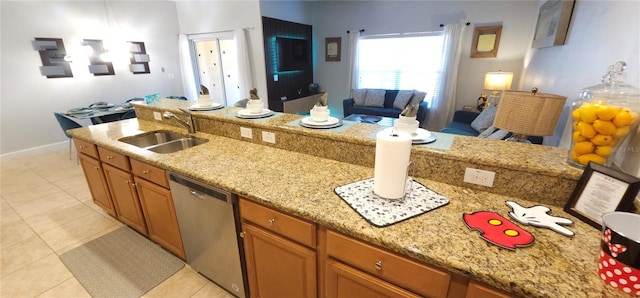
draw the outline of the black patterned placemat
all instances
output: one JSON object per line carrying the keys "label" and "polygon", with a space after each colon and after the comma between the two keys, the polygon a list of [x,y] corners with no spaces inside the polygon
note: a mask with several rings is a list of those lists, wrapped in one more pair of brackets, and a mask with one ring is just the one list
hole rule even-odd
{"label": "black patterned placemat", "polygon": [[381,198],[373,193],[374,178],[370,178],[364,180],[358,181],[335,188],[335,192],[351,207],[371,224],[378,227],[385,227],[430,211],[450,203],[447,198],[427,188],[415,180],[411,180],[411,190],[401,199],[389,199]]}

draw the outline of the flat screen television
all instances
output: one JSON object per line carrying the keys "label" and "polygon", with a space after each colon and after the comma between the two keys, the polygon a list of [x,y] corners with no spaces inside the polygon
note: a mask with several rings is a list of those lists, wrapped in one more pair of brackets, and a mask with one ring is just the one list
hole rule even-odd
{"label": "flat screen television", "polygon": [[308,40],[280,37],[276,37],[277,56],[278,66],[278,71],[290,71],[303,70],[308,65],[310,57]]}

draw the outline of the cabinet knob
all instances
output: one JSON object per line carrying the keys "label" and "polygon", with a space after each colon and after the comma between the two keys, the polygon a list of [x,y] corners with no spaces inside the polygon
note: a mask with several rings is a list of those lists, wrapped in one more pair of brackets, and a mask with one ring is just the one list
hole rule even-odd
{"label": "cabinet knob", "polygon": [[269,225],[274,225],[275,221],[275,219],[271,218],[273,219],[269,219],[269,221],[268,219]]}
{"label": "cabinet knob", "polygon": [[244,238],[246,234],[243,230],[242,232],[239,233],[239,236],[242,238]]}
{"label": "cabinet knob", "polygon": [[378,269],[378,271],[382,270],[382,263],[381,261],[377,261],[374,266],[377,271]]}

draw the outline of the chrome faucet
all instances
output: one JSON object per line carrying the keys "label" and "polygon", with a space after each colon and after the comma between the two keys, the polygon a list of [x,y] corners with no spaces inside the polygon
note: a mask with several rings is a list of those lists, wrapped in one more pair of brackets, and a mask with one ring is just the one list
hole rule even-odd
{"label": "chrome faucet", "polygon": [[188,116],[188,121],[184,121],[171,112],[167,111],[163,112],[163,117],[167,119],[173,118],[174,119],[180,124],[188,129],[188,133],[192,134],[196,132],[195,128],[195,124],[191,113],[188,109],[178,108],[182,111]]}

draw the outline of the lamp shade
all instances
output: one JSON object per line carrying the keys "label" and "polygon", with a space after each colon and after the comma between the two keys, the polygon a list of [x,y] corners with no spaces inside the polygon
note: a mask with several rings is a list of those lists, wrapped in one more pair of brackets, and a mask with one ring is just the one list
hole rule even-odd
{"label": "lamp shade", "polygon": [[545,136],[552,135],[565,103],[566,97],[559,95],[521,91],[514,91],[508,90],[503,92],[502,97],[498,106],[494,122],[494,126],[501,129],[507,130],[513,133],[534,136]]}
{"label": "lamp shade", "polygon": [[498,91],[510,89],[512,84],[513,76],[513,72],[487,72],[485,76],[484,85],[484,90],[493,90]]}

